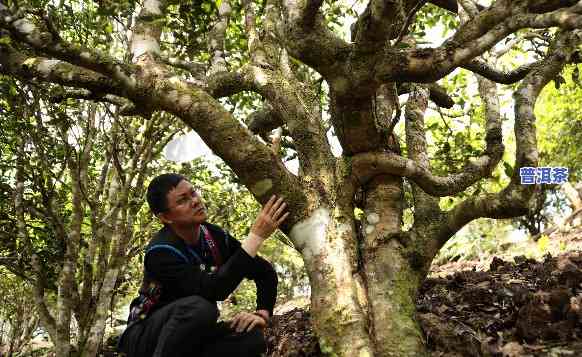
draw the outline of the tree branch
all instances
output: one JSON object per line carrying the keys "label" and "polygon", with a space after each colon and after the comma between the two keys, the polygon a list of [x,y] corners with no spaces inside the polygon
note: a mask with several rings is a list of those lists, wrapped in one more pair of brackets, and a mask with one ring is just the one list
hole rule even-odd
{"label": "tree branch", "polygon": [[250,131],[257,135],[265,135],[271,131],[283,125],[283,120],[270,105],[265,105],[263,108],[252,113],[248,118],[248,126]]}
{"label": "tree branch", "polygon": [[135,71],[135,67],[121,62],[116,59],[97,50],[83,47],[63,41],[60,37],[56,37],[51,31],[42,29],[33,22],[23,16],[13,16],[6,7],[5,9],[0,9],[0,27],[8,30],[13,38],[30,46],[37,52],[43,53],[86,69],[100,73],[120,83],[127,87],[132,87],[134,82],[131,76]]}
{"label": "tree branch", "polygon": [[45,82],[54,83],[77,88],[84,88],[94,93],[112,94],[122,96],[124,92],[122,88],[116,83],[107,77],[92,71],[80,68],[63,61],[38,57],[25,56],[8,45],[0,44],[0,73],[14,76],[27,81],[38,80]]}
{"label": "tree branch", "polygon": [[[321,166],[330,176],[333,171],[333,158],[319,114],[317,99],[312,97],[294,78],[288,78],[279,71],[275,71],[251,65],[246,65],[238,72],[219,73],[209,78],[215,78],[206,89],[209,94],[218,97],[224,95],[230,95],[243,90],[251,90],[263,96],[268,102],[274,113],[287,127],[296,144],[296,148],[300,157],[300,162],[305,173],[311,173],[321,169],[316,166]],[[260,120],[253,124],[253,131],[263,127],[265,115],[257,112],[255,119]]]}
{"label": "tree branch", "polygon": [[83,89],[67,90],[61,89],[52,93],[49,99],[52,103],[59,103],[64,101],[67,99],[76,99],[87,100],[112,104],[119,107],[120,114],[128,116],[133,115],[138,115],[142,114],[145,118],[150,119],[144,113],[140,113],[134,103],[125,98],[109,94],[94,93],[89,90]]}
{"label": "tree branch", "polygon": [[317,173],[324,176],[333,176],[334,160],[319,113],[317,99],[301,87],[297,81],[284,77],[279,71],[270,71],[260,68],[255,68],[254,72],[256,91],[266,98],[278,117],[285,123],[294,141],[303,173],[310,175]]}
{"label": "tree branch", "polygon": [[32,262],[33,269],[38,273],[34,282],[34,300],[39,310],[39,315],[43,326],[47,331],[52,340],[57,341],[57,326],[56,321],[48,309],[44,298],[45,296],[45,287],[44,285],[45,281],[38,258],[34,253],[32,257]]}
{"label": "tree branch", "polygon": [[465,65],[460,66],[497,83],[504,84],[513,84],[523,79],[539,62],[535,62],[523,65],[509,72],[505,72],[494,68],[484,61],[480,59],[475,59]]}
{"label": "tree branch", "polygon": [[555,10],[566,7],[572,6],[579,2],[579,0],[534,0],[530,1],[528,7],[530,12],[537,13],[543,13]]}
{"label": "tree branch", "polygon": [[415,13],[414,9],[423,1],[398,1],[370,0],[365,10],[358,18],[356,22],[352,27],[352,41],[356,43],[356,47],[360,49],[379,49],[386,45],[386,41],[399,37],[400,33],[404,34],[409,24],[407,19],[412,17]]}
{"label": "tree branch", "polygon": [[151,61],[160,55],[160,39],[164,22],[164,13],[168,5],[168,1],[160,0],[146,0],[143,4],[132,29],[132,35],[130,45],[130,52],[133,63],[137,63],[142,56],[146,55],[147,57],[141,58],[142,61]]}
{"label": "tree branch", "polygon": [[[428,2],[443,9],[447,10],[453,13],[457,13],[458,11],[458,1],[456,0],[429,0]],[[481,11],[485,9],[485,7],[481,5],[477,4],[476,5],[480,12]]]}
{"label": "tree branch", "polygon": [[547,38],[540,34],[535,32],[529,32],[522,35],[519,35],[508,42],[504,44],[503,48],[492,50],[491,53],[495,58],[499,58],[505,54],[509,51],[521,41],[525,39],[531,39],[529,40],[538,39],[543,41],[547,41]]}
{"label": "tree branch", "polygon": [[446,224],[438,235],[439,244],[443,244],[455,233],[465,225],[474,219],[483,217],[496,218],[507,218],[516,217],[527,213],[530,199],[540,187],[536,185],[521,185],[519,175],[520,168],[528,166],[535,167],[538,162],[538,156],[536,138],[534,106],[538,96],[543,87],[559,73],[570,58],[581,41],[580,34],[575,31],[566,31],[559,34],[553,45],[549,56],[528,74],[514,94],[515,108],[515,123],[514,128],[516,140],[516,162],[511,182],[501,192],[494,194],[489,193],[464,200],[446,214]]}
{"label": "tree branch", "polygon": [[247,35],[248,49],[251,59],[251,61],[254,65],[268,67],[273,67],[273,63],[268,57],[266,53],[262,42],[257,31],[255,23],[256,22],[255,15],[257,12],[254,1],[250,0],[243,0],[245,24],[245,28]]}
{"label": "tree branch", "polygon": [[[386,83],[379,87],[374,97],[374,106],[373,110],[375,127],[387,140],[392,135],[394,128],[399,120],[401,115],[401,112],[397,95],[397,90],[394,83]],[[392,150],[395,152],[400,150]]]}
{"label": "tree branch", "polygon": [[[414,90],[409,97],[406,105],[405,116],[405,128],[408,158],[414,161],[421,167],[430,171],[430,164],[428,154],[424,122],[424,117],[428,104],[428,99],[429,93],[428,89],[420,87]],[[414,225],[412,230],[416,230],[440,214],[438,199],[429,195],[419,188],[416,184],[411,182],[412,192],[414,199]]]}
{"label": "tree branch", "polygon": [[352,160],[353,176],[360,184],[364,184],[376,175],[384,173],[406,177],[418,184],[424,191],[431,195],[440,197],[454,195],[464,190],[483,177],[487,176],[491,169],[488,164],[492,161],[488,155],[484,155],[476,159],[473,158],[466,164],[461,173],[444,176],[435,176],[427,169],[419,165],[413,160],[406,159],[396,154],[390,153],[375,153],[369,152],[355,155]]}
{"label": "tree branch", "polygon": [[54,318],[48,309],[44,297],[44,284],[45,280],[42,275],[43,273],[26,228],[26,221],[24,207],[24,178],[25,142],[23,138],[20,138],[16,151],[17,160],[16,177],[16,186],[14,192],[14,206],[17,218],[17,231],[18,237],[31,255],[31,263],[32,269],[36,276],[34,280],[34,294],[35,302],[39,309],[39,314],[45,328],[52,338],[57,337],[57,326]]}
{"label": "tree branch", "polygon": [[429,0],[428,2],[433,4],[439,7],[454,13],[457,13],[458,9],[458,5],[456,0]]}
{"label": "tree branch", "polygon": [[242,91],[253,90],[254,86],[252,77],[250,71],[251,71],[250,66],[243,66],[239,71],[219,72],[220,73],[210,74],[205,81],[205,85],[202,89],[208,93],[211,96],[217,99],[219,98],[226,97],[242,92]]}
{"label": "tree branch", "polygon": [[284,21],[282,28],[282,35],[286,49],[290,55],[300,60],[320,73],[327,78],[335,77],[339,62],[346,58],[350,51],[352,46],[341,39],[328,28],[323,17],[319,12],[315,11],[323,1],[320,0],[282,0]]}
{"label": "tree branch", "polygon": [[218,10],[218,20],[208,35],[208,47],[212,57],[210,61],[210,66],[209,73],[212,74],[219,72],[226,71],[227,67],[225,59],[224,46],[224,42],[227,28],[231,12],[230,0],[222,0]]}
{"label": "tree branch", "polygon": [[568,8],[563,8],[544,14],[521,13],[525,10],[509,1],[497,1],[489,8],[481,12],[475,17],[462,26],[452,38],[446,41],[441,47],[433,49],[419,49],[401,50],[392,48],[387,50],[377,58],[375,69],[375,80],[380,83],[389,81],[434,82],[449,73],[458,66],[462,66],[491,48],[500,40],[509,34],[519,29],[528,27],[537,28],[544,28],[556,26],[566,29],[575,29],[582,26],[582,4],[578,4]]}
{"label": "tree branch", "polygon": [[[436,83],[430,83],[426,85],[430,94],[429,99],[434,102],[438,106],[443,108],[450,109],[454,105],[454,101],[447,93],[445,88]],[[398,83],[398,95],[410,93],[413,87],[411,83]]]}
{"label": "tree branch", "polygon": [[178,59],[163,55],[159,56],[160,61],[170,66],[182,69],[188,71],[193,77],[197,78],[203,78],[207,67],[206,65],[202,63],[186,61]]}
{"label": "tree branch", "polygon": [[[289,212],[296,212],[298,218],[304,211],[305,207],[304,194],[299,190],[301,186],[294,175],[289,172],[281,162],[268,147],[258,141],[249,130],[245,128],[218,102],[207,93],[199,88],[186,85],[183,81],[178,81],[173,78],[159,78],[151,88],[149,95],[155,98],[160,108],[180,118],[190,127],[198,133],[208,146],[228,164],[260,202],[266,202],[271,195],[276,192],[283,193],[288,197],[297,197],[290,204]],[[271,92],[273,82],[258,76],[257,85],[263,85],[262,90],[267,97]],[[287,224],[293,224],[292,215]]]}

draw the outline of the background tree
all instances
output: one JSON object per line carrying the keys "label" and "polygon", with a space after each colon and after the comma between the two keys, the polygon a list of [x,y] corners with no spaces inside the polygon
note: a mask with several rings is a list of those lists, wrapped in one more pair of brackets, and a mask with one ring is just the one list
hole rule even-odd
{"label": "background tree", "polygon": [[[582,88],[580,80],[580,65],[570,65],[565,68],[561,75],[556,78],[554,86],[547,86],[540,96],[538,115],[540,123],[539,127],[540,131],[547,131],[547,135],[541,137],[540,144],[540,161],[545,166],[563,166],[569,168],[571,178],[568,183],[561,186],[558,190],[562,193],[561,204],[566,203],[572,211],[567,219],[575,220],[582,212],[582,168],[576,148],[582,147],[582,118],[580,114],[580,108],[582,104]],[[545,107],[553,110],[540,110]],[[547,212],[546,215],[550,216],[553,212]],[[563,211],[557,208],[558,212]]]}
{"label": "background tree", "polygon": [[569,181],[561,185],[549,185],[542,187],[542,192],[536,199],[536,203],[528,214],[516,220],[519,226],[526,228],[535,240],[539,239],[543,234],[548,235],[568,225],[575,226],[580,224],[580,215],[582,211],[582,184],[580,180],[581,170],[578,149],[582,143],[582,120],[580,116],[580,109],[582,102],[582,89],[579,76],[580,65],[573,64],[565,66],[564,70],[554,79],[554,85],[546,86],[540,95],[536,111],[540,153],[540,166],[565,167],[569,168]]}
{"label": "background tree", "polygon": [[49,334],[59,355],[69,355],[71,344],[79,355],[95,355],[102,340],[105,322],[118,285],[130,258],[138,253],[150,231],[152,218],[147,210],[143,210],[144,182],[153,160],[176,131],[167,130],[172,123],[156,113],[148,122],[136,121],[134,117],[120,117],[104,108],[98,109],[95,104],[77,104],[73,106],[52,105],[39,93],[41,89],[12,83],[15,90],[6,92],[2,124],[5,134],[3,146],[7,148],[3,155],[5,162],[2,173],[4,186],[11,194],[6,202],[13,205],[13,209],[2,212],[14,225],[3,232],[2,247],[7,257],[14,258],[8,265],[10,270],[34,284],[34,300],[42,326]]}
{"label": "background tree", "polygon": [[2,274],[2,279],[0,279],[0,352],[10,357],[21,351],[26,344],[32,339],[39,326],[39,321],[38,312],[34,305],[31,306],[30,302],[32,299],[32,286],[27,282],[22,280],[0,267],[0,271]]}
{"label": "background tree", "polygon": [[[158,112],[170,113],[195,130],[230,167],[260,203],[274,194],[285,196],[292,214],[282,228],[303,258],[311,286],[311,309],[323,352],[344,356],[417,356],[425,354],[422,335],[415,318],[414,297],[440,247],[464,225],[480,217],[507,218],[526,214],[537,187],[520,185],[519,168],[538,165],[534,105],[542,88],[560,73],[565,64],[578,61],[582,4],[578,1],[495,1],[485,7],[470,1],[431,1],[452,14],[437,16],[455,25],[454,34],[436,47],[422,47],[423,21],[437,21],[433,15],[423,15],[427,1],[370,1],[353,24],[349,41],[339,35],[342,14],[354,14],[344,4],[319,0],[254,2],[250,0],[190,3],[175,1],[147,0],[138,6],[132,2],[74,2],[55,9],[44,3],[0,3],[0,73],[34,83],[47,82],[65,88],[61,97],[82,98],[119,104],[119,113],[140,114],[144,119],[155,118]],[[466,156],[465,166],[439,174],[430,160],[424,117],[429,98],[439,105],[451,105],[450,97],[434,82],[445,77],[459,67],[479,74],[478,85],[484,108],[484,147],[473,156]],[[504,154],[502,121],[495,83],[517,83],[514,90],[515,154],[510,181],[498,192],[484,192],[466,197],[450,207],[440,207],[439,197],[451,196],[490,176]],[[504,39],[520,41],[522,28],[544,29],[558,27],[549,33],[550,42],[536,59],[507,72],[498,69],[487,52]],[[297,176],[288,170],[281,159],[282,147],[290,146],[300,163]],[[86,19],[82,31],[90,32],[91,46],[77,40],[70,30],[75,17]],[[403,228],[405,181],[410,188],[412,221],[407,229]],[[107,38],[125,35],[131,29],[128,52],[107,44]],[[245,127],[237,107],[242,102],[257,104]],[[335,158],[326,134],[331,126],[344,152]],[[405,126],[403,142],[392,131],[402,115]],[[78,234],[67,237],[67,247],[77,251]],[[399,94],[409,93],[404,113],[400,111]],[[354,213],[358,206],[363,212],[359,221]],[[63,268],[60,276],[66,276],[73,268]]]}

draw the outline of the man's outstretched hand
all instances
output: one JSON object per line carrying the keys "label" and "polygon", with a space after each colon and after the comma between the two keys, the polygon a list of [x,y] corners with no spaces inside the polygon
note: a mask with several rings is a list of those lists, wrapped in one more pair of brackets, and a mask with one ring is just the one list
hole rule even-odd
{"label": "man's outstretched hand", "polygon": [[284,211],[286,204],[281,196],[277,199],[275,195],[273,195],[260,212],[251,228],[251,233],[256,235],[266,240],[279,226],[284,220],[288,217],[289,213]]}

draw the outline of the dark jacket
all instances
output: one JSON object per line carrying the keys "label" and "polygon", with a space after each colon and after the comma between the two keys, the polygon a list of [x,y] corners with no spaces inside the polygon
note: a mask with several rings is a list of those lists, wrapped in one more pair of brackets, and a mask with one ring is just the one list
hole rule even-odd
{"label": "dark jacket", "polygon": [[[159,282],[163,288],[160,299],[154,310],[159,308],[180,298],[192,295],[198,295],[212,302],[221,301],[227,298],[237,287],[244,277],[255,281],[257,288],[257,310],[263,309],[268,311],[272,315],[277,293],[277,276],[271,264],[259,256],[253,258],[241,248],[241,243],[217,226],[207,223],[203,223],[217,243],[223,263],[216,271],[212,272],[208,269],[202,270],[203,266],[197,261],[184,241],[179,237],[168,227],[162,228],[152,240],[146,249],[146,255],[144,259],[144,285],[152,278]],[[164,245],[163,249],[149,249],[156,246]],[[135,299],[130,308],[135,304]]]}

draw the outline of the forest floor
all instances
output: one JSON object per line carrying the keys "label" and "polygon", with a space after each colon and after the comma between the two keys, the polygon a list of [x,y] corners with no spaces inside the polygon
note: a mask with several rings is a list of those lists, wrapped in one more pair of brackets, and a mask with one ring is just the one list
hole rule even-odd
{"label": "forest floor", "polygon": [[[427,344],[433,357],[474,356],[502,356],[506,357],[529,356],[582,356],[582,228],[563,234],[553,234],[547,251],[556,253],[537,260],[523,256],[507,257],[492,257],[486,261],[450,263],[433,268],[430,276],[424,283],[417,300],[418,318],[427,338]],[[272,327],[267,331],[268,357],[279,357],[322,356],[312,330],[307,306],[288,308],[280,315],[275,315]],[[558,254],[555,247],[568,250]]]}
{"label": "forest floor", "polygon": [[[582,225],[576,229],[552,234],[542,246],[539,242],[523,242],[496,256],[480,256],[478,260],[450,262],[442,265],[434,265],[429,276],[423,284],[417,300],[418,320],[425,333],[427,345],[433,357],[490,356],[510,357],[533,356],[555,357],[566,356],[582,356]],[[267,357],[315,357],[322,356],[311,325],[308,298],[299,298],[276,308],[271,327],[266,332],[268,347]],[[110,345],[103,351],[103,356],[117,356]]]}

